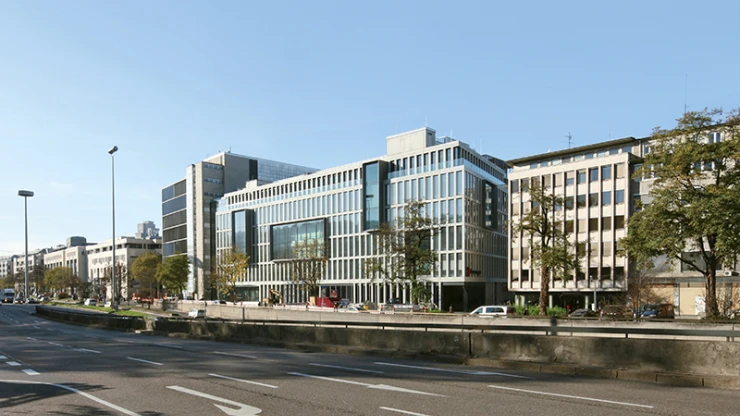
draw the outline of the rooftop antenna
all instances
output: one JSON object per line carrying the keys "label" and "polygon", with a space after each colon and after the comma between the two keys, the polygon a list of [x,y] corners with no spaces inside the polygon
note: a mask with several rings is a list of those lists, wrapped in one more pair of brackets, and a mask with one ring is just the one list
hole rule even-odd
{"label": "rooftop antenna", "polygon": [[572,145],[572,136],[570,132],[564,137],[568,138],[568,148],[570,149]]}

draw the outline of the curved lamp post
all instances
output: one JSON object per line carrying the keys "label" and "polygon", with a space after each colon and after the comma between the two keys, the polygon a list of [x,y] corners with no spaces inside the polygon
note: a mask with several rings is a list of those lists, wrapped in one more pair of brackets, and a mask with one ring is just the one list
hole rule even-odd
{"label": "curved lamp post", "polygon": [[116,289],[116,285],[117,281],[116,277],[117,271],[116,257],[115,224],[115,184],[114,153],[119,149],[116,145],[107,151],[111,155],[112,171],[112,304],[111,304],[114,310],[118,310],[118,301]]}
{"label": "curved lamp post", "polygon": [[19,190],[18,193],[19,196],[24,197],[24,206],[25,228],[25,279],[24,298],[28,300],[29,292],[29,287],[28,254],[28,238],[27,205],[27,201],[28,197],[33,197],[34,195],[33,191],[23,190]]}

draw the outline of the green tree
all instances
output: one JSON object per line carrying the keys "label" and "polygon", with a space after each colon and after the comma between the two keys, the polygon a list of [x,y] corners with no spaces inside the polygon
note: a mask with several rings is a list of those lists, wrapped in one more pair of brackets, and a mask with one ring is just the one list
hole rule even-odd
{"label": "green tree", "polygon": [[522,215],[520,220],[512,223],[512,240],[516,239],[521,233],[521,238],[527,238],[530,244],[531,252],[531,272],[538,270],[540,275],[540,292],[539,301],[540,315],[546,316],[549,302],[549,291],[551,287],[551,280],[562,280],[564,285],[568,277],[576,275],[579,270],[581,253],[577,250],[577,244],[571,241],[565,230],[563,219],[567,201],[562,196],[554,194],[534,181],[529,188],[531,209]]}
{"label": "green tree", "polygon": [[[34,265],[29,272],[29,284],[36,288],[36,293],[42,293],[44,290],[44,285],[45,275],[46,269],[41,265]],[[22,280],[25,282],[25,275]]]}
{"label": "green tree", "polygon": [[426,216],[423,211],[426,203],[419,201],[410,201],[404,207],[403,214],[395,224],[384,223],[380,227],[376,237],[378,246],[378,256],[367,260],[365,266],[365,273],[373,279],[379,278],[390,283],[409,285],[411,289],[412,302],[417,303],[428,300],[423,297],[427,294],[425,283],[419,277],[431,275],[435,269],[437,260],[437,253],[431,249],[431,241],[434,224],[430,217]]}
{"label": "green tree", "polygon": [[147,293],[147,297],[151,298],[153,295],[158,284],[157,277],[156,278],[157,272],[162,265],[162,258],[161,254],[154,252],[148,252],[135,259],[130,268],[130,273],[132,288],[134,288],[134,284],[133,280],[135,280],[138,285],[140,291]]}
{"label": "green tree", "polygon": [[189,271],[189,266],[190,262],[186,254],[181,254],[167,257],[164,261],[155,274],[158,284],[167,289],[168,293],[180,296],[187,286],[187,282]]}
{"label": "green tree", "polygon": [[244,278],[248,269],[250,257],[243,252],[238,250],[227,250],[217,257],[214,272],[211,277],[213,285],[214,283],[219,291],[236,304],[237,300],[236,286],[239,280]]}
{"label": "green tree", "polygon": [[301,284],[305,287],[310,296],[317,296],[319,291],[320,283],[325,274],[327,259],[327,247],[325,241],[320,239],[309,239],[304,241],[296,243],[293,249],[293,258],[290,262],[291,266],[291,276],[292,280]]}
{"label": "green tree", "polygon": [[629,219],[628,236],[622,241],[631,260],[644,263],[654,256],[667,255],[673,264],[677,262],[704,275],[706,314],[707,318],[717,318],[720,314],[717,301],[717,271],[725,264],[733,264],[740,249],[740,148],[738,126],[740,119],[736,110],[724,118],[721,110],[705,110],[696,112],[689,112],[679,119],[676,127],[669,130],[656,128],[651,137],[651,148],[642,165],[634,172],[634,179],[646,183],[652,178],[649,204],[638,204],[638,211]]}
{"label": "green tree", "polygon": [[71,268],[64,266],[60,266],[46,271],[44,278],[44,284],[49,289],[66,292],[69,288],[72,293],[79,285],[79,279],[74,274]]}

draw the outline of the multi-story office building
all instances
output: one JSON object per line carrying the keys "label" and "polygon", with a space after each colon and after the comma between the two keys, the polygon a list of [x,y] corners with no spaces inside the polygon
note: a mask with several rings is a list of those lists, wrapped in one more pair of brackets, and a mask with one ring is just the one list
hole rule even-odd
{"label": "multi-story office building", "polygon": [[234,248],[244,251],[251,257],[248,273],[237,285],[241,297],[254,301],[267,297],[271,289],[282,292],[287,302],[306,301],[306,293],[292,280],[290,262],[295,244],[307,238],[324,240],[328,257],[324,277],[319,281],[325,296],[336,290],[338,295],[358,301],[383,302],[392,297],[410,301],[409,288],[372,279],[364,273],[366,261],[378,255],[376,231],[383,222],[393,223],[402,216],[408,200],[419,200],[425,203],[425,213],[434,221],[432,247],[438,256],[434,273],[422,279],[431,286],[433,301],[444,308],[469,309],[484,303],[501,302],[506,298],[506,233],[507,211],[506,166],[503,161],[476,152],[465,143],[447,138],[436,139],[434,129],[423,128],[387,138],[387,155],[270,183],[251,182],[243,189],[228,193],[219,200],[216,221],[218,253]]}
{"label": "multi-story office building", "polygon": [[137,232],[135,233],[135,237],[141,239],[152,239],[159,238],[159,229],[155,225],[154,221],[146,221],[137,225]]}
{"label": "multi-story office building", "polygon": [[44,265],[46,269],[53,269],[59,267],[69,267],[74,275],[78,276],[82,281],[86,281],[87,277],[88,263],[86,253],[86,247],[87,243],[85,237],[73,237],[66,240],[67,244],[51,250],[44,256]]}
{"label": "multi-story office building", "polygon": [[[28,252],[28,265],[29,271],[36,267],[44,267],[44,256],[49,250],[48,248],[44,248]],[[14,256],[13,263],[13,267],[14,273],[24,273],[25,269],[25,257],[26,259],[25,253]]]}
{"label": "multi-story office building", "polygon": [[235,191],[244,187],[247,181],[254,180],[268,182],[315,171],[315,169],[268,160],[243,156],[229,152],[224,152],[187,167],[185,178],[163,189],[162,198],[163,258],[178,254],[187,254],[191,263],[191,270],[187,287],[187,296],[211,298],[214,294],[207,279],[211,270],[211,259],[215,252],[215,247],[212,243],[215,239],[215,206],[212,202],[226,193]]}
{"label": "multi-story office building", "polygon": [[14,255],[12,256],[0,257],[0,279],[6,278],[9,275],[13,275],[13,261],[16,256]]}
{"label": "multi-story office building", "polygon": [[[112,250],[112,240],[108,240],[101,243],[88,245],[86,249],[86,256],[88,260],[88,269],[87,282],[91,283],[93,293],[110,300],[112,294],[111,290]],[[127,298],[131,295],[129,286],[128,271],[137,257],[149,252],[161,253],[161,239],[141,239],[123,236],[115,238],[116,250],[116,262],[121,268],[118,275],[120,279],[117,283],[120,289],[121,295]]]}
{"label": "multi-story office building", "polygon": [[[565,198],[565,205],[557,214],[572,242],[576,242],[584,255],[579,273],[573,271],[567,281],[552,281],[550,291],[552,305],[580,307],[592,306],[595,295],[597,303],[623,302],[630,278],[629,260],[619,246],[619,240],[627,235],[627,225],[630,217],[635,211],[635,201],[651,202],[649,194],[654,178],[632,179],[633,173],[651,147],[651,138],[636,139],[630,137],[610,141],[510,160],[509,184],[511,224],[515,223],[532,208],[528,188],[534,182]],[[656,265],[662,265],[650,279],[654,297],[664,302],[673,303],[679,315],[698,315],[703,313],[704,277],[680,263],[669,264],[663,259],[656,259]],[[512,234],[510,225],[509,290],[516,294],[520,303],[524,300],[535,302],[540,289],[539,271],[532,269],[528,236]],[[718,274],[719,289],[739,283],[734,265]],[[711,133],[711,140],[720,140],[719,133]]]}

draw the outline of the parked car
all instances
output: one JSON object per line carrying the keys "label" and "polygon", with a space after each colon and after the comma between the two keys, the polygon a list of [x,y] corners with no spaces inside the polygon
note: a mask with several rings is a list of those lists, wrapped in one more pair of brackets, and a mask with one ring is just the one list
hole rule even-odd
{"label": "parked car", "polygon": [[513,306],[487,305],[485,306],[480,306],[470,313],[471,316],[486,317],[506,317],[516,315],[516,308]]}
{"label": "parked car", "polygon": [[26,301],[27,304],[39,304],[39,301],[37,299],[33,298],[28,298]]}
{"label": "parked car", "polygon": [[599,315],[594,311],[589,309],[583,308],[579,308],[581,309],[577,309],[570,313],[569,317],[577,318],[596,317]]}
{"label": "parked car", "polygon": [[193,309],[188,312],[188,317],[191,318],[205,318],[206,316],[206,311],[203,309]]}
{"label": "parked car", "polygon": [[83,303],[84,306],[95,306],[97,305],[97,301],[95,299],[89,298],[87,299],[85,299]]}
{"label": "parked car", "polygon": [[51,299],[47,296],[42,296],[39,300],[42,302],[49,302]]}
{"label": "parked car", "polygon": [[640,313],[640,318],[647,319],[675,319],[674,305],[670,304],[648,304],[643,306],[639,309],[643,312]]}
{"label": "parked car", "polygon": [[23,298],[19,296],[20,297],[16,297],[13,302],[15,304],[22,304],[24,303],[24,299]]}
{"label": "parked car", "polygon": [[619,319],[625,319],[632,318],[632,313],[629,308],[619,305],[608,305],[603,307],[600,313],[602,318]]}

